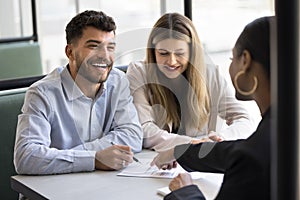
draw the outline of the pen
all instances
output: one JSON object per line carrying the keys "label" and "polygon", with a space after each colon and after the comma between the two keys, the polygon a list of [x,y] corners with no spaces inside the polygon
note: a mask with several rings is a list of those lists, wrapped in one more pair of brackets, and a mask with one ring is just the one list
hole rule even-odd
{"label": "pen", "polygon": [[[133,156],[133,159],[134,161],[139,163],[142,164],[137,158]],[[112,141],[111,143],[110,141],[111,145],[115,145]]]}

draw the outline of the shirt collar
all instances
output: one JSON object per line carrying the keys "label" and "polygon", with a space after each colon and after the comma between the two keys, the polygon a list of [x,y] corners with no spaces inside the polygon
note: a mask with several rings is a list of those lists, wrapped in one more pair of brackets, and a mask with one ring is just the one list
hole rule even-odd
{"label": "shirt collar", "polygon": [[[86,97],[77,85],[73,79],[68,69],[68,64],[63,70],[61,73],[62,86],[65,92],[68,99],[69,101],[74,100],[81,97]],[[107,82],[105,81],[102,85],[97,94],[96,97],[97,98],[106,90],[107,86]]]}

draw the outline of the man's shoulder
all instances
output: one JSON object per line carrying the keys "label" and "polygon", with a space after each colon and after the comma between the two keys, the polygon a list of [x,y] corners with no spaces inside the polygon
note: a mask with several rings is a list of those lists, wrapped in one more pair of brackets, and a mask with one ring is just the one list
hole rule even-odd
{"label": "man's shoulder", "polygon": [[63,67],[60,67],[53,70],[53,71],[48,74],[42,79],[32,84],[29,89],[50,90],[48,89],[53,88],[60,87],[61,83],[61,77],[60,75],[63,70]]}
{"label": "man's shoulder", "polygon": [[111,70],[109,77],[110,76],[116,76],[121,77],[125,75],[125,72],[120,69],[117,67],[113,67]]}
{"label": "man's shoulder", "polygon": [[127,81],[127,79],[125,74],[126,73],[122,71],[114,67],[113,67],[106,81],[107,88],[108,86],[109,88],[114,87],[119,85],[123,82],[125,81],[123,80]]}
{"label": "man's shoulder", "polygon": [[117,68],[113,67],[112,70],[111,70],[107,80],[108,84],[113,84],[113,85],[117,83],[118,82],[119,82],[124,78],[126,78],[125,72]]}

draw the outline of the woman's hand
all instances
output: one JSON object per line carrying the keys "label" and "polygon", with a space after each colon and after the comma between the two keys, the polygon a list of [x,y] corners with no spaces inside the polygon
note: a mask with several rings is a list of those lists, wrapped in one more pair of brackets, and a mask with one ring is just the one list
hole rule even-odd
{"label": "woman's hand", "polygon": [[190,175],[191,174],[185,173],[181,173],[176,176],[176,177],[172,179],[169,185],[169,189],[172,191],[179,189],[186,186],[191,185],[193,184],[192,179]]}
{"label": "woman's hand", "polygon": [[208,135],[209,139],[210,139],[216,142],[221,142],[225,139],[219,135],[215,132],[214,131],[210,131]]}
{"label": "woman's hand", "polygon": [[190,143],[193,144],[197,144],[205,142],[212,142],[212,140],[208,138],[203,138],[199,139],[193,138],[195,139],[192,139]]}
{"label": "woman's hand", "polygon": [[161,152],[155,157],[154,158],[150,165],[152,166],[155,165],[160,169],[170,169],[175,168],[177,167],[177,163],[175,158],[174,155],[174,148],[171,148],[171,149],[164,151]]}

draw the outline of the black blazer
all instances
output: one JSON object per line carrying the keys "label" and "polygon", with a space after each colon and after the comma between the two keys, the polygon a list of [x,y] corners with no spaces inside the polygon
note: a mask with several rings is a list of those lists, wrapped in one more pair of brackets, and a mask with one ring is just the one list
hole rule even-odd
{"label": "black blazer", "polygon": [[[216,143],[205,143],[194,145],[187,144],[181,145],[175,147],[174,155],[180,165],[188,171],[194,171],[211,172],[224,173],[224,179],[220,190],[216,198],[218,200],[257,200],[261,199],[266,200],[270,200],[270,116],[270,111],[267,111],[263,117],[256,131],[246,140],[227,141]],[[195,185],[185,187],[171,193],[165,197],[166,200],[177,199],[184,199],[188,200],[201,199],[205,199],[199,189]]]}

